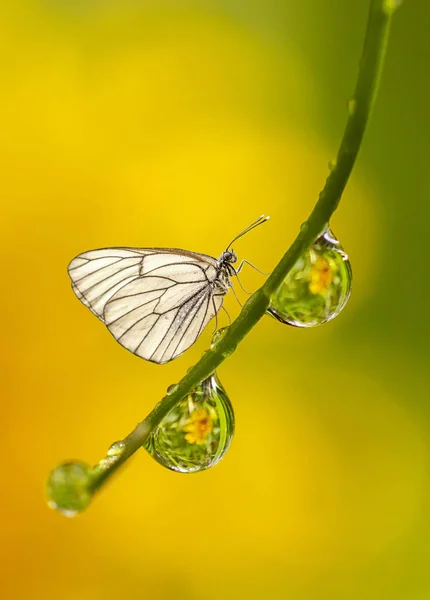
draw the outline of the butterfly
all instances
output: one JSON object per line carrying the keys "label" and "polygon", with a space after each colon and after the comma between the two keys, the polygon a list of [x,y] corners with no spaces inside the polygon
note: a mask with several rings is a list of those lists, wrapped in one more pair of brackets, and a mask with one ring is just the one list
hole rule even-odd
{"label": "butterfly", "polygon": [[195,342],[211,319],[217,315],[223,304],[224,297],[232,286],[231,277],[238,275],[246,260],[242,261],[237,269],[232,265],[237,262],[237,255],[230,247],[237,239],[270,218],[262,215],[232,240],[218,260],[208,255],[179,249],[163,248],[140,248],[118,247],[91,250],[78,255],[69,263],[68,270],[74,293],[107,327],[110,332],[121,345],[139,357],[158,364],[164,364],[178,357]]}

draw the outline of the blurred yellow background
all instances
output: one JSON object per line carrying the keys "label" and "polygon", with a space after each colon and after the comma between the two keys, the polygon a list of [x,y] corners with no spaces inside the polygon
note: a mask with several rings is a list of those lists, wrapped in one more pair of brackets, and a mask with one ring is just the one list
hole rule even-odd
{"label": "blurred yellow background", "polygon": [[[264,211],[272,220],[234,245],[237,253],[269,271],[293,239],[316,200],[345,125],[347,97],[353,90],[367,15],[367,2],[338,0],[276,3],[262,0],[141,0],[25,0],[1,4],[1,113],[2,351],[3,445],[0,592],[5,599],[113,600],[118,598],[164,600],[260,599],[326,600],[393,599],[422,600],[430,597],[429,542],[429,291],[427,241],[430,210],[428,203],[430,7],[408,1],[396,16],[381,91],[358,163],[332,227],[351,257],[355,281],[351,301],[337,320],[313,331],[295,330],[266,317],[218,371],[236,412],[236,436],[223,462],[207,472],[186,476],[164,470],[142,449],[112,481],[84,514],[69,520],[47,509],[43,488],[50,469],[68,457],[95,463],[114,440],[124,437],[209,345],[210,331],[180,359],[162,367],[137,359],[120,346],[72,293],[66,270],[69,260],[84,250],[112,245],[178,247],[218,256],[234,235]],[[263,281],[251,268],[243,275],[244,286],[254,289]],[[239,311],[233,297],[226,302],[232,317]]]}

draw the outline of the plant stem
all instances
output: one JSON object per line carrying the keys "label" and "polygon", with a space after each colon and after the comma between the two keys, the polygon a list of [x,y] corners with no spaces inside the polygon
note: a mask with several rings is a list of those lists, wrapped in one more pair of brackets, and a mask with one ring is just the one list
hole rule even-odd
{"label": "plant stem", "polygon": [[171,410],[202,381],[211,375],[220,364],[235,351],[238,344],[265,314],[269,306],[271,297],[277,290],[300,257],[326,228],[332,215],[337,208],[358,154],[366,126],[375,100],[385,55],[391,18],[396,6],[396,0],[371,0],[366,34],[355,92],[348,105],[349,115],[336,161],[314,208],[295,240],[266,281],[264,285],[253,294],[246,303],[241,312],[215,347],[204,352],[198,363],[192,367],[174,388],[155,407],[152,411],[123,441],[123,452],[116,460],[104,467],[99,466],[94,468],[91,489],[96,492],[103,484],[116,470],[123,463],[141,447],[151,433]]}

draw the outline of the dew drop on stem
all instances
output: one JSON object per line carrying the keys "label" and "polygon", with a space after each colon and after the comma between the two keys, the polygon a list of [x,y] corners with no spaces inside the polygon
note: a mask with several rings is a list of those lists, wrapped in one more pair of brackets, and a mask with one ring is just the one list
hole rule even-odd
{"label": "dew drop on stem", "polygon": [[272,297],[268,313],[283,323],[304,328],[314,327],[332,320],[343,310],[350,296],[352,281],[352,274],[350,262],[348,256],[329,228],[328,228],[299,259],[289,273],[276,293]]}
{"label": "dew drop on stem", "polygon": [[91,477],[91,467],[79,461],[73,462],[66,462],[56,467],[51,473],[48,479],[47,486],[48,506],[53,509],[68,517],[73,517],[85,509],[89,504],[92,497],[92,493],[90,489]]}
{"label": "dew drop on stem", "polygon": [[221,341],[225,336],[228,330],[228,327],[222,327],[215,332],[212,337],[211,344],[211,349],[214,349]]}
{"label": "dew drop on stem", "polygon": [[166,416],[145,442],[144,447],[155,460],[168,469],[183,473],[191,473],[205,470],[215,465],[224,456],[230,445],[234,431],[234,415],[231,403],[216,374],[212,374],[200,384],[175,407]]}
{"label": "dew drop on stem", "polygon": [[125,448],[125,442],[123,441],[118,441],[113,443],[110,447],[107,452],[107,456],[112,457],[117,457],[121,456]]}
{"label": "dew drop on stem", "polygon": [[179,387],[178,384],[171,384],[173,385],[169,385],[166,391],[167,395],[170,395],[174,393],[178,388]]}

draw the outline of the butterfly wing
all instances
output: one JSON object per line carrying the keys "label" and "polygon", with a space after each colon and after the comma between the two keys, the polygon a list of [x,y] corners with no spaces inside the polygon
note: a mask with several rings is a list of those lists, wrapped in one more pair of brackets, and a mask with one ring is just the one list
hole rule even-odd
{"label": "butterfly wing", "polygon": [[72,280],[72,288],[79,299],[101,320],[105,323],[112,334],[123,346],[140,357],[160,364],[175,359],[194,343],[210,320],[215,316],[221,307],[224,294],[214,290],[212,284],[218,273],[216,260],[206,255],[171,249],[144,249],[115,248],[86,252],[73,259],[69,266],[69,274]]}
{"label": "butterfly wing", "polygon": [[133,249],[119,248],[101,249],[85,252],[74,258],[68,266],[68,272],[72,282],[72,288],[77,296],[100,320],[104,321],[103,314],[106,303],[119,289],[139,276],[145,254]]}

